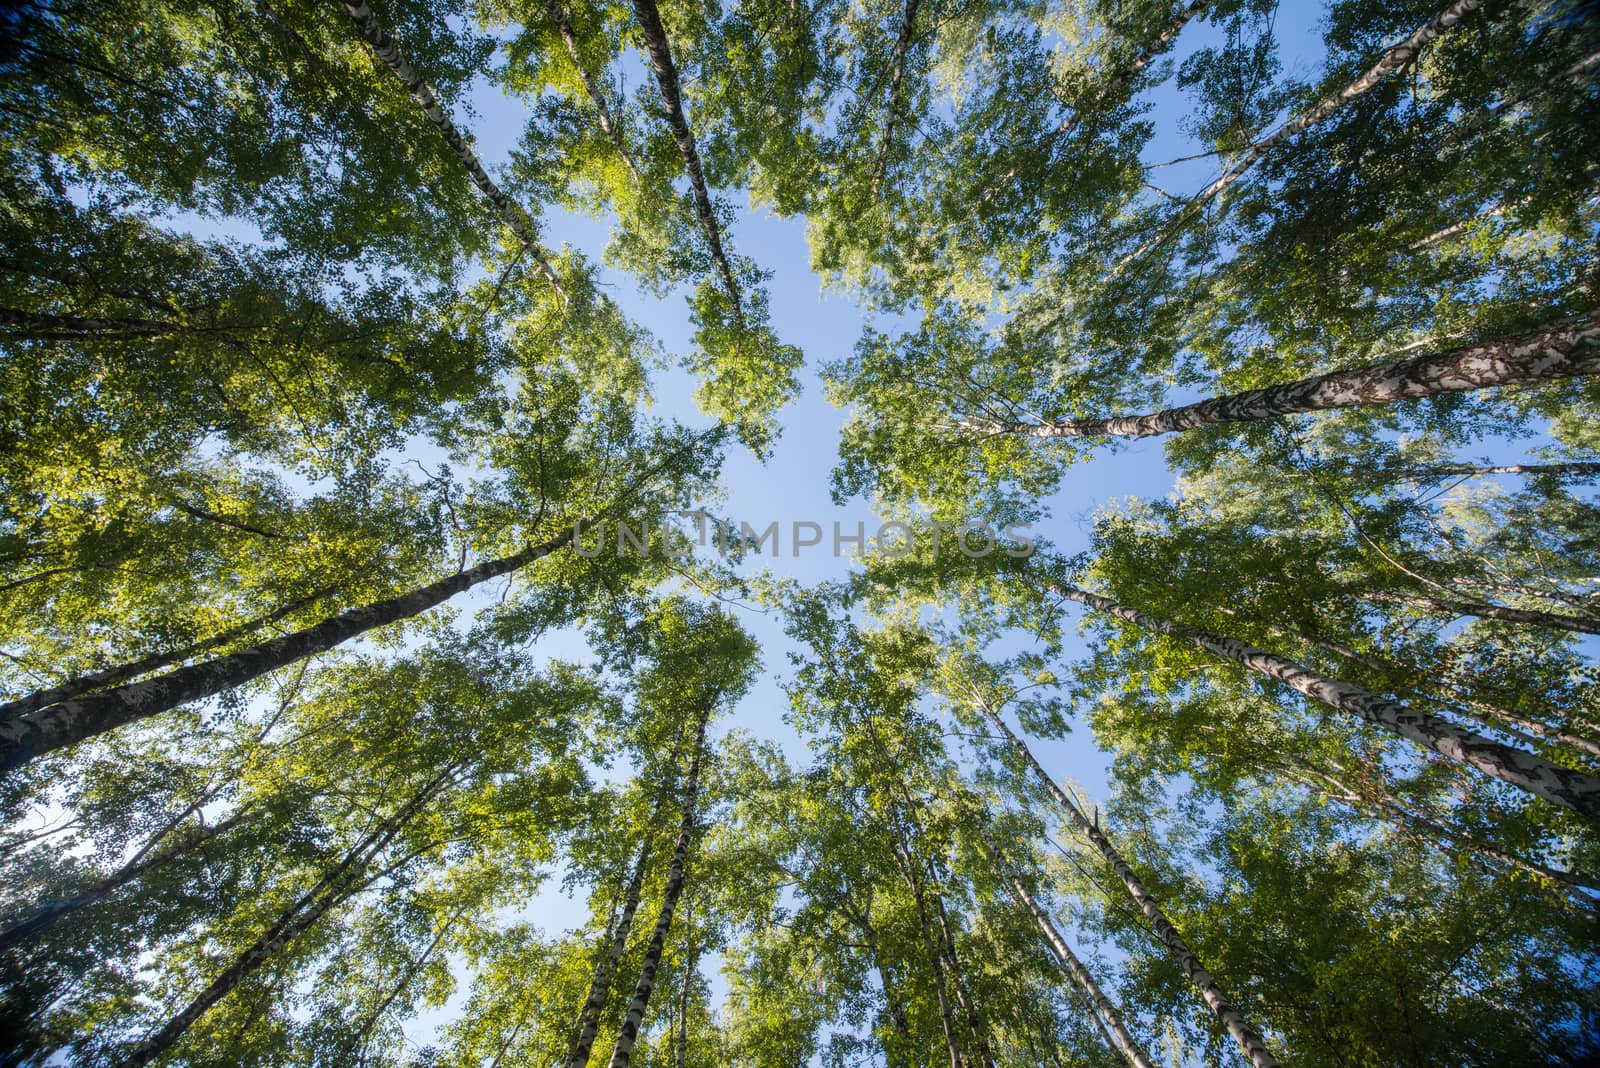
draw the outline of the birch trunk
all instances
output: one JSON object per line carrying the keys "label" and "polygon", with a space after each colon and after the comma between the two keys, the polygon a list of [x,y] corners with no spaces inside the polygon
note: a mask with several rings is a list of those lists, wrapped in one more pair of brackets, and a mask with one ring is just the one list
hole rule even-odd
{"label": "birch trunk", "polygon": [[1183,938],[1112,843],[1044,769],[1024,743],[1016,736],[994,708],[974,695],[974,703],[1003,735],[1013,750],[1034,772],[1042,784],[1065,812],[1072,827],[1092,844],[1116,872],[1133,900],[1208,1006],[1217,1016],[1254,1068],[1278,1068],[1279,1062],[1267,1049],[1259,1031],[1233,1006]]}
{"label": "birch trunk", "polygon": [[1539,610],[1513,608],[1482,602],[1473,602],[1434,598],[1418,595],[1377,591],[1364,594],[1368,599],[1418,608],[1436,614],[1484,618],[1586,634],[1600,634],[1600,620]]}
{"label": "birch trunk", "polygon": [[44,903],[33,914],[0,933],[0,953],[32,939],[61,919],[108,896],[123,886],[218,837],[256,815],[256,809],[242,808],[226,819],[187,835],[180,844],[152,855],[142,850],[115,872],[70,897]]}
{"label": "birch trunk", "polygon": [[20,767],[33,758],[115,728],[236,687],[309,656],[319,654],[363,633],[422,613],[483,582],[513,572],[561,548],[573,538],[571,530],[509,556],[484,563],[393,598],[346,611],[307,628],[205,662],[189,665],[150,679],[75,698],[0,720],[0,773]]}
{"label": "birch trunk", "polygon": [[122,1068],[138,1068],[162,1056],[202,1016],[298,936],[304,933],[353,892],[371,861],[446,783],[457,768],[453,765],[429,781],[414,797],[349,849],[342,860],[317,883],[283,910],[276,922],[163,1027],[136,1046],[120,1064]]}
{"label": "birch trunk", "polygon": [[684,113],[678,76],[666,32],[654,0],[632,0],[638,24],[648,50],[662,100],[664,115],[678,147],[692,190],[698,218],[707,240],[713,262],[729,297],[735,322],[743,330],[745,323],[741,294],[724,252],[720,227],[715,215],[694,137]]}
{"label": "birch trunk", "polygon": [[1325,676],[1298,663],[1235,639],[1158,618],[1081,589],[1045,584],[1050,592],[1150,631],[1173,637],[1284,683],[1304,695],[1420,745],[1443,756],[1593,820],[1600,820],[1600,776],[1561,767],[1538,755],[1509,747],[1453,724],[1444,718],[1413,710],[1401,702],[1374,693],[1362,687]]}
{"label": "birch trunk", "polygon": [[1021,435],[1041,438],[1103,436],[1139,438],[1234,422],[1247,422],[1309,412],[1385,404],[1448,393],[1546,382],[1600,373],[1600,323],[1593,313],[1582,323],[1562,323],[1531,332],[1428,355],[1346,371],[1334,372],[1280,385],[1226,395],[1152,413],[1096,419],[1073,419],[1041,423],[967,422],[966,428],[980,433]]}
{"label": "birch trunk", "polygon": [[1480,466],[1463,464],[1413,468],[1403,468],[1379,473],[1380,477],[1398,480],[1419,481],[1452,478],[1462,478],[1505,474],[1534,475],[1547,474],[1581,476],[1600,476],[1600,462],[1569,461],[1565,462]]}
{"label": "birch trunk", "polygon": [[54,687],[35,692],[0,705],[0,721],[122,682],[195,656],[201,653],[236,640],[279,621],[333,592],[333,588],[326,588],[223,632],[181,649],[150,654],[138,660],[88,673]]}
{"label": "birch trunk", "polygon": [[428,120],[439,132],[480,191],[490,202],[534,260],[540,271],[558,293],[565,294],[565,289],[534,234],[532,221],[522,209],[506,195],[488,174],[473,149],[437,100],[431,88],[410,66],[394,40],[379,22],[366,0],[343,0],[344,8],[364,40],[420,107]]}
{"label": "birch trunk", "polygon": [[646,950],[639,978],[626,1011],[610,1063],[610,1068],[627,1068],[653,990],[655,978],[671,927],[676,905],[685,884],[687,856],[694,833],[696,799],[706,731],[712,705],[708,700],[698,722],[694,752],[685,781],[685,790],[680,825],[657,922]]}
{"label": "birch trunk", "polygon": [[1018,899],[1031,915],[1056,959],[1080,987],[1097,1015],[1113,1037],[1112,1049],[1126,1060],[1134,1068],[1157,1068],[1136,1037],[1127,1029],[1119,1009],[1099,985],[1093,975],[1073,951],[1053,922],[1019,878],[1006,869],[998,849],[993,842],[988,842],[994,862]]}
{"label": "birch trunk", "polygon": [[636,182],[640,179],[640,174],[622,138],[596,76],[584,65],[575,30],[561,0],[545,0],[545,15],[558,30],[572,64],[579,75],[596,110],[597,122],[602,132],[613,145]]}
{"label": "birch trunk", "polygon": [[[1187,24],[1209,7],[1214,0],[1193,0],[1130,64],[1105,80],[1087,107],[1073,110],[1044,138],[1043,148],[1052,151],[1055,142],[1078,126],[1087,115],[1097,114],[1114,95],[1121,92],[1152,62],[1168,50]],[[988,186],[979,198],[986,203],[1017,176],[1020,166],[1013,166],[997,181]]]}
{"label": "birch trunk", "polygon": [[1404,40],[1391,48],[1370,68],[1353,82],[1319,100],[1313,107],[1287,121],[1271,134],[1253,144],[1228,170],[1193,197],[1175,219],[1158,234],[1118,262],[1110,273],[1114,276],[1130,263],[1170,240],[1182,226],[1202,211],[1214,199],[1252,168],[1273,148],[1297,134],[1318,124],[1353,100],[1361,96],[1383,81],[1406,70],[1412,64],[1423,47],[1458,26],[1466,16],[1483,4],[1485,0],[1458,0]]}
{"label": "birch trunk", "polygon": [[589,1061],[594,1041],[597,1036],[600,1018],[610,993],[612,980],[623,955],[639,903],[653,843],[653,835],[647,835],[641,846],[626,889],[622,908],[605,954],[597,961],[588,996],[580,1013],[577,1039],[564,1062],[565,1068],[585,1068]]}
{"label": "birch trunk", "polygon": [[898,115],[900,91],[904,76],[905,60],[914,34],[916,17],[921,0],[905,0],[905,5],[892,55],[886,114],[872,180],[872,191],[876,195],[886,171],[889,157],[893,146]]}

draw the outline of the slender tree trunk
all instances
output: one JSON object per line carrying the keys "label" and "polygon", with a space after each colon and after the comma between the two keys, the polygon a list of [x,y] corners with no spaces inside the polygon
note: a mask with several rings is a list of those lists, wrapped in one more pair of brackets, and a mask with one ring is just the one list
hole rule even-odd
{"label": "slender tree trunk", "polygon": [[567,1068],[584,1068],[588,1064],[604,1007],[609,997],[613,976],[625,951],[632,924],[639,904],[653,843],[653,832],[647,834],[641,846],[627,886],[621,912],[611,935],[610,943],[596,965],[588,995],[580,1012],[577,1038],[564,1063]]}
{"label": "slender tree trunk", "polygon": [[1593,820],[1600,820],[1600,776],[1557,766],[1546,758],[1498,743],[1434,715],[1413,710],[1400,702],[1374,693],[1362,687],[1325,676],[1298,663],[1235,639],[1152,616],[1082,589],[1045,584],[1048,591],[1153,632],[1189,642],[1199,648],[1280,681],[1300,693],[1413,742],[1482,773],[1508,783]]}
{"label": "slender tree trunk", "polygon": [[[1104,80],[1101,86],[1087,107],[1073,110],[1045,137],[1043,147],[1052,152],[1055,142],[1078,126],[1085,117],[1098,114],[1112,97],[1124,91],[1149,64],[1168,50],[1188,23],[1210,6],[1213,0],[1193,0],[1131,63]],[[979,199],[986,202],[1013,180],[1020,170],[1020,166],[1013,166],[997,181],[988,186]]]}
{"label": "slender tree trunk", "polygon": [[186,328],[179,324],[135,317],[86,317],[36,312],[0,307],[0,326],[8,340],[79,341],[142,339],[181,332]]}
{"label": "slender tree trunk", "polygon": [[1255,142],[1225,173],[1201,190],[1161,232],[1118,262],[1112,272],[1113,277],[1130,263],[1165,243],[1221,193],[1246,173],[1273,148],[1297,134],[1318,124],[1383,81],[1404,71],[1412,64],[1423,47],[1458,26],[1466,16],[1483,4],[1485,0],[1458,0],[1404,40],[1390,49],[1369,69],[1353,82],[1324,97],[1310,109],[1287,121],[1267,137]]}
{"label": "slender tree trunk", "polygon": [[1425,481],[1452,478],[1462,478],[1504,474],[1535,475],[1548,474],[1578,476],[1600,476],[1600,462],[1567,461],[1561,462],[1482,466],[1467,464],[1441,465],[1428,467],[1400,468],[1377,472],[1378,478],[1411,481]]}
{"label": "slender tree trunk", "polygon": [[578,73],[595,108],[599,127],[616,149],[636,182],[640,179],[640,174],[622,138],[620,129],[615,122],[598,79],[584,64],[573,24],[560,0],[545,0],[546,16],[559,32],[569,57]]}
{"label": "slender tree trunk", "polygon": [[741,294],[724,251],[721,231],[704,177],[696,143],[683,109],[678,76],[671,52],[669,40],[654,0],[632,0],[638,24],[649,53],[662,100],[664,115],[678,147],[691,187],[698,217],[706,238],[713,262],[729,298],[735,322],[743,330],[745,323]]}
{"label": "slender tree trunk", "polygon": [[379,22],[366,0],[344,0],[343,6],[362,37],[420,107],[429,121],[439,132],[482,194],[488,199],[534,260],[540,271],[558,293],[565,295],[565,289],[536,237],[532,222],[524,210],[504,193],[488,174],[473,149],[437,100],[431,88],[410,66],[396,43]]}
{"label": "slender tree trunk", "polygon": [[1094,436],[1145,437],[1228,423],[1271,419],[1299,413],[1384,404],[1454,392],[1539,383],[1589,375],[1600,371],[1600,322],[1593,312],[1585,322],[1558,324],[1528,333],[1355,370],[1334,372],[1280,385],[1226,395],[1152,413],[1096,419],[1074,419],[1043,423],[967,421],[965,429],[982,434],[1010,434],[1043,438]]}
{"label": "slender tree trunk", "polygon": [[0,933],[0,953],[31,940],[58,921],[84,907],[103,899],[134,880],[204,845],[258,814],[256,809],[243,807],[224,820],[185,836],[178,845],[151,855],[142,850],[116,871],[70,897],[44,903],[31,915]]}
{"label": "slender tree trunk", "polygon": [[430,780],[407,803],[356,843],[322,879],[283,910],[276,922],[242,953],[183,1009],[156,1032],[135,1047],[121,1063],[121,1068],[137,1068],[162,1056],[205,1013],[296,938],[316,924],[329,911],[351,895],[371,861],[446,783],[459,767],[454,764]]}
{"label": "slender tree trunk", "polygon": [[327,587],[192,645],[176,650],[154,653],[134,661],[88,673],[53,687],[35,692],[0,705],[0,722],[93,691],[121,683],[138,676],[193,657],[201,653],[244,637],[281,620],[333,592],[334,587]]}
{"label": "slender tree trunk", "polygon": [[514,572],[566,545],[573,537],[570,529],[545,542],[506,557],[484,563],[393,598],[346,611],[307,628],[207,661],[182,667],[159,676],[90,695],[76,697],[0,721],[0,773],[20,767],[33,758],[115,728],[236,687],[302,659],[326,651],[360,634],[419,614],[480,583]]}
{"label": "slender tree trunk", "polygon": [[1133,1068],[1157,1068],[1136,1037],[1128,1031],[1119,1009],[1099,985],[1093,975],[1073,951],[1048,915],[1020,879],[1006,867],[997,846],[990,840],[991,859],[1018,899],[1031,915],[1055,958],[1082,990],[1102,1024],[1110,1030],[1108,1045],[1113,1051],[1126,1059]]}
{"label": "slender tree trunk", "polygon": [[914,35],[916,17],[921,0],[905,0],[904,10],[892,55],[886,115],[872,179],[872,190],[875,195],[886,172],[890,153],[893,147],[900,103],[900,92],[904,74],[906,56]]}
{"label": "slender tree trunk", "polygon": [[956,1000],[966,1019],[968,1032],[972,1035],[979,1059],[985,1068],[994,1068],[994,1058],[986,1037],[987,1029],[966,984],[945,905],[936,884],[932,894],[942,944],[952,979],[952,987]]}
{"label": "slender tree trunk", "polygon": [[1181,935],[1112,843],[1044,769],[1026,745],[1013,732],[993,707],[974,693],[974,703],[1003,735],[1012,749],[1030,768],[1068,817],[1070,824],[1096,848],[1121,878],[1130,896],[1211,1010],[1216,1014],[1254,1068],[1278,1068],[1279,1062],[1266,1048],[1260,1033],[1230,1002]]}
{"label": "slender tree trunk", "polygon": [[[1277,753],[1280,759],[1305,771],[1307,784],[1329,797],[1403,830],[1476,855],[1484,859],[1521,870],[1555,883],[1600,892],[1600,881],[1529,859],[1491,845],[1450,827],[1431,816],[1413,810],[1388,788],[1381,788],[1365,791],[1347,784],[1302,758]],[[1586,897],[1584,902],[1593,909],[1599,903]]]}
{"label": "slender tree trunk", "polygon": [[640,975],[624,1017],[609,1068],[627,1068],[653,990],[655,978],[671,927],[676,906],[686,881],[686,863],[695,828],[695,807],[707,724],[713,704],[708,700],[699,717],[694,752],[685,781],[683,805],[679,831],[668,875],[658,919],[645,953]]}
{"label": "slender tree trunk", "polygon": [[678,1028],[675,1052],[675,1068],[684,1068],[686,1060],[687,1046],[687,1018],[689,1003],[689,986],[695,971],[696,959],[692,918],[692,900],[685,903],[685,919],[687,930],[688,948],[680,982],[678,1010]]}
{"label": "slender tree trunk", "polygon": [[912,895],[918,913],[919,929],[934,975],[934,984],[941,1023],[949,1055],[951,1068],[963,1068],[964,1063],[957,1037],[953,1014],[946,988],[946,980],[942,954],[930,931],[930,923],[922,881],[916,874],[915,867],[908,846],[904,858],[897,843],[891,841],[891,854],[895,864]]}
{"label": "slender tree trunk", "polygon": [[341,1063],[359,1049],[364,1048],[372,1031],[394,1002],[399,998],[431,960],[449,931],[459,919],[463,910],[458,910],[441,925],[432,940],[419,956],[410,962],[398,981],[382,1001],[367,1013],[356,1032],[342,1048],[334,1063]]}
{"label": "slender tree trunk", "polygon": [[1587,634],[1600,634],[1600,620],[1539,610],[1513,608],[1487,603],[1434,598],[1406,593],[1401,594],[1384,591],[1373,591],[1362,594],[1366,598],[1387,603],[1406,605],[1432,613],[1457,616],[1471,616]]}

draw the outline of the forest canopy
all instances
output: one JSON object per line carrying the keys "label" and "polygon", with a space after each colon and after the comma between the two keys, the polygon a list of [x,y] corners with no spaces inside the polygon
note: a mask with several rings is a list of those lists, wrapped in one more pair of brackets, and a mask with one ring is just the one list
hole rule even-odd
{"label": "forest canopy", "polygon": [[[0,1066],[313,1065],[329,1068],[818,1068],[1575,1066],[1600,1063],[1600,18],[1593,0],[1050,0],[626,0],[24,0],[0,12]],[[879,525],[853,541],[819,514],[740,515],[749,482],[801,500],[810,482]],[[817,286],[861,324],[841,349],[822,342]],[[804,233],[803,282],[779,271],[765,225]],[[808,545],[832,566],[790,566]]]}

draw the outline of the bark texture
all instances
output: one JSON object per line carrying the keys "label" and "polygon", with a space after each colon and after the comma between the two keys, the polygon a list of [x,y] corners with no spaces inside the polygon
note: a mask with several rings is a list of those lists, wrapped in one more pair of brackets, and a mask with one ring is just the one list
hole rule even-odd
{"label": "bark texture", "polygon": [[1483,5],[1484,0],[1458,0],[1405,39],[1385,52],[1375,64],[1354,81],[1319,100],[1313,107],[1290,119],[1266,137],[1256,142],[1223,174],[1199,192],[1161,232],[1118,262],[1112,271],[1113,275],[1148,252],[1164,244],[1221,193],[1245,174],[1273,148],[1297,134],[1318,124],[1351,101],[1361,96],[1383,81],[1408,69],[1424,46],[1456,27],[1472,12]]}
{"label": "bark texture", "polygon": [[[1155,1063],[1136,1038],[1128,1030],[1119,1009],[1099,985],[1093,975],[1073,951],[1049,916],[1020,879],[1008,871],[1003,871],[1003,876],[1019,901],[1028,911],[1057,960],[1078,985],[1113,1038],[1113,1051],[1124,1057],[1133,1068],[1156,1068]],[[988,844],[998,866],[1004,866],[997,847],[992,842]]]}
{"label": "bark texture", "polygon": [[610,944],[596,965],[588,995],[580,1012],[576,1040],[564,1063],[567,1068],[584,1068],[588,1064],[603,1010],[610,993],[612,980],[626,947],[633,920],[638,908],[654,839],[648,836],[641,846],[626,889],[621,911],[611,933]]}
{"label": "bark texture", "polygon": [[1178,965],[1182,968],[1206,1004],[1219,1019],[1254,1068],[1279,1068],[1279,1063],[1266,1047],[1259,1031],[1251,1025],[1223,993],[1214,979],[1115,847],[1099,828],[1048,774],[1029,749],[1010,729],[998,712],[984,700],[974,700],[977,706],[1003,735],[1012,749],[1031,769],[1067,815],[1070,824],[1098,850],[1121,879],[1130,896]]}
{"label": "bark texture", "polygon": [[921,0],[906,0],[892,56],[885,118],[872,179],[872,190],[876,193],[886,172],[889,158],[894,142],[900,105],[900,92],[904,77],[905,63],[914,34],[916,18]]}
{"label": "bark texture", "polygon": [[678,148],[690,183],[697,214],[708,244],[713,262],[729,298],[735,322],[743,330],[745,323],[741,294],[724,251],[721,231],[704,177],[698,150],[683,108],[679,80],[666,32],[654,0],[632,0],[636,18],[648,51],[662,100],[664,115]]}
{"label": "bark texture", "polygon": [[526,249],[544,276],[557,291],[564,294],[565,290],[538,241],[531,220],[523,209],[509,198],[488,174],[469,143],[437,100],[431,88],[410,66],[394,40],[379,22],[366,0],[344,1],[343,6],[362,37],[420,107],[429,121],[439,132],[480,191],[490,202]]}
{"label": "bark texture", "polygon": [[1308,412],[1384,404],[1454,392],[1539,383],[1600,373],[1600,321],[1593,314],[1582,323],[1565,323],[1522,334],[1401,361],[1320,375],[1294,382],[1214,398],[1148,414],[1037,423],[968,424],[972,430],[1047,438],[1091,436],[1143,437],[1190,430],[1224,423],[1260,420]]}
{"label": "bark texture", "polygon": [[1507,607],[1485,602],[1473,602],[1377,591],[1366,594],[1368,598],[1389,603],[1403,604],[1437,614],[1485,618],[1587,634],[1600,634],[1600,620],[1545,611]]}
{"label": "bark texture", "polygon": [[281,620],[332,592],[330,587],[286,604],[271,612],[181,649],[151,654],[138,660],[88,673],[57,686],[35,692],[0,705],[0,721],[75,697],[121,683],[234,641]]}
{"label": "bark texture", "polygon": [[655,978],[671,927],[676,906],[685,885],[687,857],[694,833],[697,794],[706,728],[712,705],[709,700],[699,717],[694,750],[685,780],[684,795],[680,825],[657,922],[646,950],[639,978],[624,1017],[610,1063],[610,1068],[627,1068],[654,986]]}
{"label": "bark texture", "polygon": [[356,843],[322,879],[283,910],[274,924],[160,1029],[135,1047],[121,1063],[122,1068],[137,1068],[162,1056],[198,1019],[292,941],[317,923],[329,911],[358,889],[371,862],[444,785],[455,772],[454,765],[434,777],[404,805]]}
{"label": "bark texture", "polygon": [[615,121],[598,79],[584,64],[575,29],[568,14],[560,0],[545,0],[546,16],[559,32],[568,55],[581,79],[596,111],[597,123],[603,133],[615,148],[635,180],[639,180],[640,174],[621,136],[620,128]]}
{"label": "bark texture", "polygon": [[15,769],[35,757],[104,732],[228,690],[297,661],[325,651],[370,630],[420,614],[485,581],[512,573],[569,543],[572,536],[570,529],[544,543],[528,547],[513,555],[489,561],[401,595],[340,613],[313,626],[207,661],[178,668],[157,677],[74,698],[0,720],[0,772]]}
{"label": "bark texture", "polygon": [[1504,745],[1436,716],[1412,709],[1401,702],[1311,670],[1305,666],[1242,641],[1156,617],[1078,588],[1046,584],[1048,591],[1147,630],[1173,637],[1284,683],[1305,696],[1352,715],[1482,773],[1508,783],[1593,820],[1600,821],[1600,777],[1554,764],[1540,756]]}

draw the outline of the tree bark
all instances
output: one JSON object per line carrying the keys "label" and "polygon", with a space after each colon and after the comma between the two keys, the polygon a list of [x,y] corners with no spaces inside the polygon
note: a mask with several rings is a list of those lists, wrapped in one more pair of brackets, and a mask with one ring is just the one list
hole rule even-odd
{"label": "tree bark", "polygon": [[1019,878],[1006,869],[997,846],[991,841],[989,845],[993,862],[1016,896],[1032,917],[1056,959],[1079,986],[1114,1039],[1112,1050],[1128,1061],[1132,1068],[1156,1068],[1155,1063],[1136,1038],[1128,1030],[1119,1009],[1099,985],[1093,975],[1073,951],[1053,922]]}
{"label": "tree bark", "polygon": [[1483,466],[1464,464],[1411,468],[1401,468],[1378,472],[1380,478],[1415,481],[1508,474],[1531,475],[1547,474],[1581,476],[1600,476],[1600,462],[1567,461],[1563,462]]}
{"label": "tree bark", "polygon": [[610,993],[611,985],[617,967],[626,950],[627,942],[639,903],[653,843],[653,834],[647,834],[641,846],[626,889],[622,908],[604,955],[597,961],[588,995],[580,1012],[576,1040],[564,1063],[565,1068],[585,1068],[589,1061],[593,1045],[598,1032],[600,1017]]}
{"label": "tree bark", "polygon": [[1183,210],[1161,232],[1118,262],[1110,273],[1114,276],[1130,263],[1170,240],[1182,226],[1199,213],[1222,192],[1246,173],[1272,149],[1289,138],[1315,125],[1386,79],[1402,72],[1412,64],[1423,47],[1458,26],[1465,17],[1483,4],[1485,0],[1458,0],[1404,40],[1391,48],[1370,68],[1353,82],[1324,97],[1310,109],[1287,121],[1271,134],[1252,144],[1237,162],[1190,200]]}
{"label": "tree bark", "polygon": [[534,234],[532,222],[525,211],[505,194],[488,174],[473,149],[437,100],[431,88],[410,66],[396,43],[379,22],[366,0],[343,0],[343,6],[362,37],[420,107],[429,121],[439,132],[482,194],[488,199],[534,260],[540,271],[558,293],[565,295],[565,289]]}
{"label": "tree bark", "polygon": [[35,692],[0,705],[0,721],[45,707],[93,691],[117,684],[229,643],[279,621],[333,592],[334,587],[328,587],[286,604],[271,612],[181,649],[150,654],[138,660],[88,673],[54,687]]}
{"label": "tree bark", "polygon": [[888,161],[893,145],[898,116],[900,91],[904,75],[905,61],[914,33],[916,16],[919,8],[920,0],[905,0],[904,10],[892,55],[886,114],[872,180],[872,192],[876,194],[887,169]]}
{"label": "tree bark", "polygon": [[1211,1010],[1216,1014],[1254,1068],[1279,1068],[1279,1062],[1266,1048],[1260,1033],[1231,1003],[1117,849],[1098,827],[1048,774],[1029,749],[1013,732],[993,707],[974,694],[974,703],[1003,735],[1012,749],[1034,772],[1041,783],[1067,815],[1071,826],[1096,848],[1121,878],[1130,896]]}
{"label": "tree bark", "polygon": [[598,126],[616,149],[636,182],[640,179],[640,174],[622,138],[596,76],[584,65],[575,30],[561,0],[545,0],[546,15],[561,35],[565,48],[596,110]]}
{"label": "tree bark", "polygon": [[639,978],[626,1011],[610,1063],[610,1068],[627,1068],[653,990],[655,978],[671,927],[676,905],[685,884],[687,857],[695,829],[695,807],[707,725],[713,702],[708,700],[699,717],[694,752],[685,781],[684,796],[680,825],[657,922],[646,950]]}
{"label": "tree bark", "polygon": [[420,614],[483,582],[513,572],[561,548],[573,538],[571,529],[545,542],[506,557],[492,560],[393,598],[348,610],[314,625],[211,660],[182,667],[159,676],[90,695],[76,697],[33,711],[0,719],[0,773],[18,768],[33,758],[115,728],[236,687],[306,657],[321,653],[370,630]]}
{"label": "tree bark", "polygon": [[1513,608],[1482,602],[1472,602],[1433,598],[1419,595],[1375,591],[1362,594],[1368,599],[1422,609],[1431,613],[1458,616],[1470,616],[1569,631],[1579,633],[1600,635],[1600,620],[1539,610]]}
{"label": "tree bark", "polygon": [[678,76],[666,32],[654,0],[632,0],[638,24],[648,50],[662,100],[664,115],[675,140],[690,183],[698,217],[707,240],[713,262],[729,297],[735,322],[742,331],[745,325],[741,294],[724,252],[721,232],[705,180],[695,140],[684,113]]}
{"label": "tree bark", "polygon": [[281,912],[276,922],[158,1031],[140,1043],[120,1062],[121,1068],[138,1068],[162,1056],[196,1021],[292,941],[316,924],[326,913],[351,895],[373,858],[384,849],[396,834],[420,811],[456,772],[458,765],[452,765],[427,782],[405,805],[360,839],[322,879]]}
{"label": "tree bark", "polygon": [[1075,588],[1046,583],[1043,589],[1149,631],[1176,638],[1286,684],[1302,694],[1418,744],[1477,771],[1510,784],[1592,820],[1600,821],[1600,776],[1561,767],[1540,756],[1506,746],[1433,715],[1413,710],[1402,703],[1316,672],[1296,662],[1241,641],[1146,614],[1105,597]]}
{"label": "tree bark", "polygon": [[187,835],[180,844],[152,855],[142,851],[113,873],[70,897],[44,903],[30,916],[16,923],[0,934],[0,953],[32,939],[61,919],[86,906],[103,899],[123,886],[218,837],[256,815],[256,810],[244,806],[224,820]]}
{"label": "tree bark", "polygon": [[1395,362],[1320,375],[1290,383],[1226,395],[1152,413],[1096,419],[1073,419],[1041,423],[968,421],[966,428],[979,433],[1021,435],[1042,438],[1096,436],[1145,437],[1234,422],[1247,422],[1309,412],[1385,404],[1448,393],[1545,382],[1600,373],[1600,323],[1593,312],[1584,322],[1559,324],[1522,334]]}
{"label": "tree bark", "polygon": [[[1167,51],[1187,24],[1209,7],[1214,0],[1193,0],[1132,62],[1105,80],[1087,107],[1081,109],[1075,108],[1043,139],[1043,147],[1052,152],[1055,142],[1078,126],[1086,116],[1097,114],[1111,97],[1125,89],[1144,68]],[[1013,166],[997,181],[988,186],[979,198],[986,203],[1018,174],[1021,166]]]}

